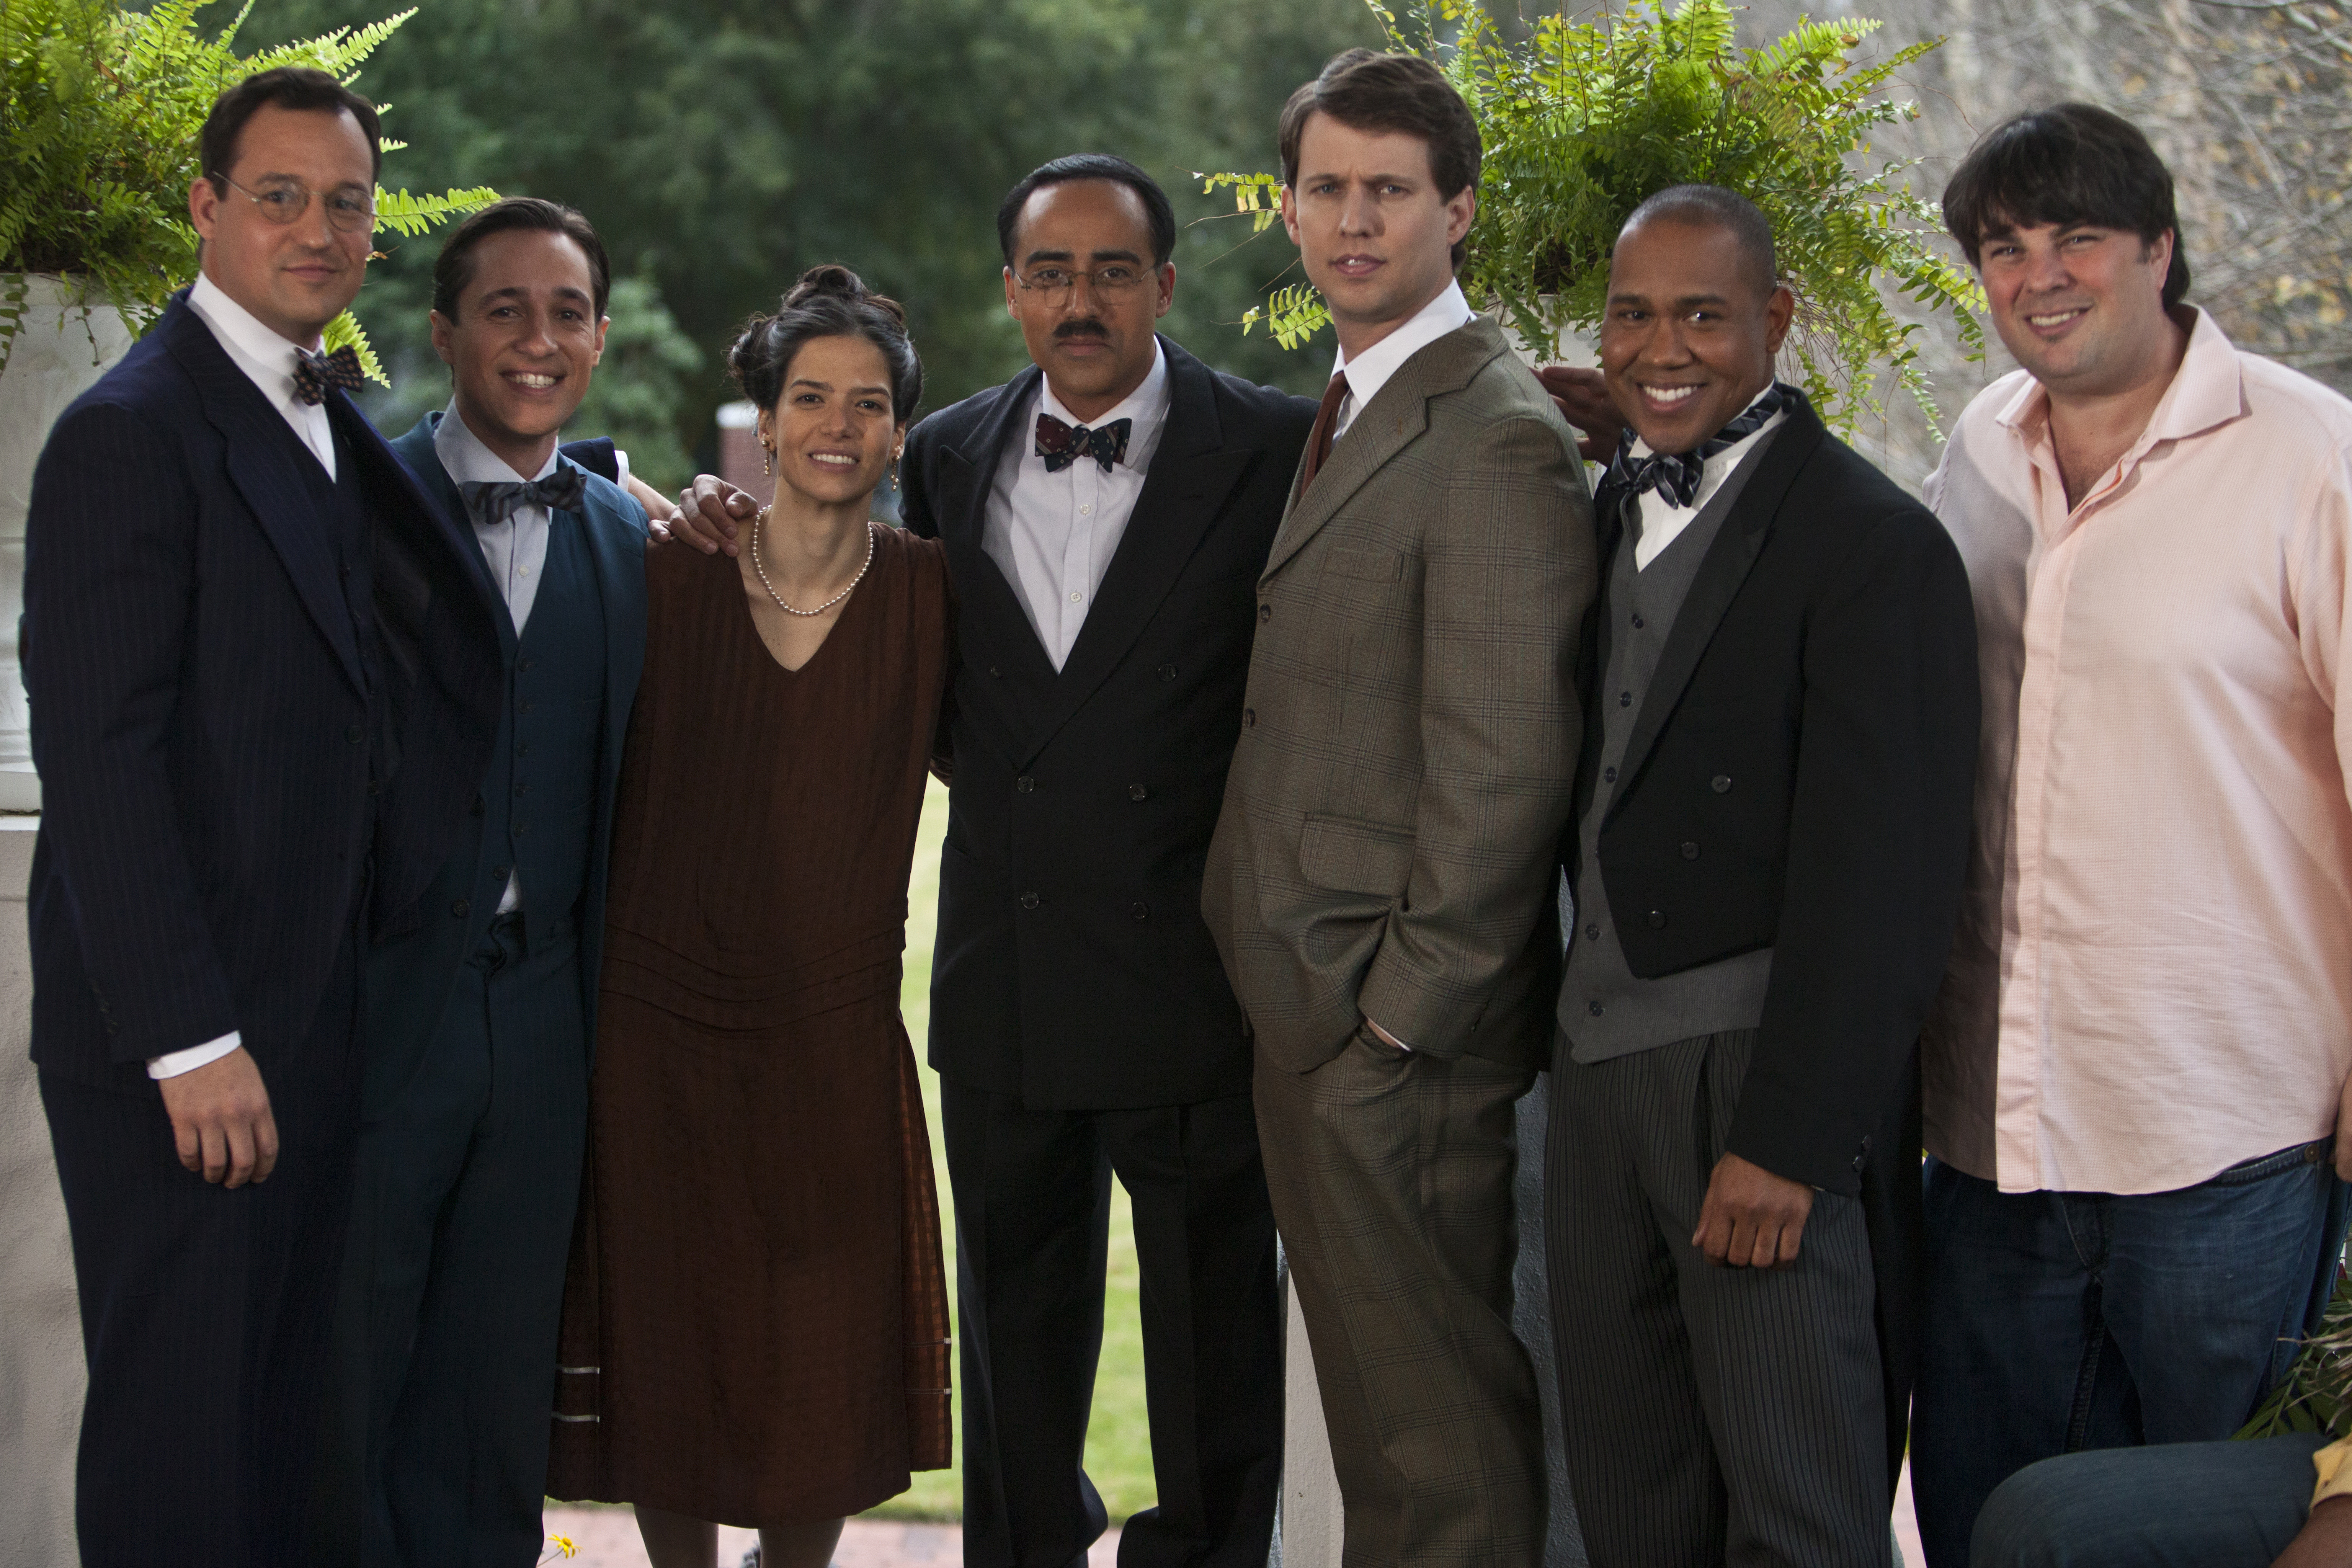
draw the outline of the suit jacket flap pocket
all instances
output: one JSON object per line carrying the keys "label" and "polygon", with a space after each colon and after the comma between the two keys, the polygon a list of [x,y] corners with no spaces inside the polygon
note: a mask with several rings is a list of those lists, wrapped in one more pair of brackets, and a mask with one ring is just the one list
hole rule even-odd
{"label": "suit jacket flap pocket", "polygon": [[1415,845],[1411,834],[1402,829],[1338,816],[1311,814],[1306,819],[1300,845],[1300,869],[1308,881],[1320,888],[1386,898],[1401,897],[1409,883]]}
{"label": "suit jacket flap pocket", "polygon": [[1393,583],[1402,580],[1404,557],[1398,552],[1338,544],[1325,554],[1323,570],[1326,575],[1375,583]]}

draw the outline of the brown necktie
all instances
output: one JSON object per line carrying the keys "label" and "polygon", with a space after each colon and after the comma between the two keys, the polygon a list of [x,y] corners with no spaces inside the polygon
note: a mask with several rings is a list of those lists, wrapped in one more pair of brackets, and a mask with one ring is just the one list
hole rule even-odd
{"label": "brown necktie", "polygon": [[1300,485],[1301,495],[1310,486],[1327,459],[1332,446],[1339,407],[1349,390],[1344,370],[1334,374],[1319,405],[1307,445],[1307,457]]}

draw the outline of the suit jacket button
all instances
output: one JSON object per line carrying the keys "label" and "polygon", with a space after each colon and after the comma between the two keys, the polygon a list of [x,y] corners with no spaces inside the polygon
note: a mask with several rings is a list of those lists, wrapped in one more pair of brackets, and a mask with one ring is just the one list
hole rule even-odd
{"label": "suit jacket button", "polygon": [[1003,679],[1003,672],[1000,667],[991,665],[987,669],[987,674],[993,679]]}
{"label": "suit jacket button", "polygon": [[1245,708],[1243,717],[1244,728],[1254,728],[1255,722],[1255,709]]}
{"label": "suit jacket button", "polygon": [[364,738],[364,731],[362,726],[354,724],[347,728],[346,738],[348,742],[353,744],[360,744]]}
{"label": "suit jacket button", "polygon": [[1597,1017],[1602,1016],[1604,1012],[1604,1007],[1602,1003],[1596,999],[1588,1003],[1588,1010],[1591,1015]]}
{"label": "suit jacket button", "polygon": [[1695,842],[1686,841],[1681,847],[1682,857],[1687,859],[1696,859],[1699,858],[1700,852],[1699,846]]}
{"label": "suit jacket button", "polygon": [[1261,604],[1258,612],[1258,619],[1263,623],[1269,622],[1271,617],[1271,604]]}
{"label": "suit jacket button", "polygon": [[1662,929],[1667,924],[1667,918],[1663,911],[1651,910],[1645,918],[1645,922],[1652,930]]}
{"label": "suit jacket button", "polygon": [[1039,895],[1033,891],[1027,891],[1020,895],[1018,901],[1021,908],[1024,910],[1033,910],[1038,907],[1040,902]]}
{"label": "suit jacket button", "polygon": [[1140,802],[1146,800],[1149,795],[1147,787],[1140,784],[1130,784],[1128,793],[1130,801]]}
{"label": "suit jacket button", "polygon": [[1015,786],[1018,793],[1027,794],[1034,792],[1035,783],[1034,777],[1027,775],[1022,775],[1015,780]]}
{"label": "suit jacket button", "polygon": [[535,666],[535,661],[530,658],[522,658],[518,660],[517,668],[519,672],[527,673],[532,670]]}
{"label": "suit jacket button", "polygon": [[452,903],[451,911],[453,916],[462,920],[470,913],[470,905],[468,900],[461,899]]}
{"label": "suit jacket button", "polygon": [[1157,673],[1161,681],[1173,681],[1178,676],[1178,667],[1173,663],[1167,663],[1159,667]]}
{"label": "suit jacket button", "polygon": [[470,815],[478,817],[484,816],[486,808],[485,803],[478,791],[470,806]]}
{"label": "suit jacket button", "polygon": [[1716,775],[1711,782],[1711,787],[1717,794],[1727,793],[1732,788],[1732,779],[1727,775]]}
{"label": "suit jacket button", "polygon": [[1131,905],[1131,914],[1134,921],[1139,923],[1147,921],[1149,917],[1149,906],[1141,901]]}

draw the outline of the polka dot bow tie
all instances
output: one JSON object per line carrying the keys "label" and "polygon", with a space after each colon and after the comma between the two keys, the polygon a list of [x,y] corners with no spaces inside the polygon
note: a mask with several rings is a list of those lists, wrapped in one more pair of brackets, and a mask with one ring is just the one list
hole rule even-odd
{"label": "polka dot bow tie", "polygon": [[544,479],[531,481],[468,481],[461,486],[462,496],[470,514],[481,527],[501,523],[524,506],[537,504],[551,511],[577,510],[584,489],[584,481],[579,470],[561,466]]}
{"label": "polka dot bow tie", "polygon": [[296,348],[297,364],[294,373],[296,392],[301,402],[313,406],[322,402],[330,386],[339,386],[350,392],[361,386],[363,377],[356,349],[347,345],[324,353]]}
{"label": "polka dot bow tie", "polygon": [[1133,422],[1131,418],[1120,418],[1097,428],[1072,426],[1049,415],[1040,414],[1037,420],[1034,451],[1045,458],[1048,473],[1060,472],[1086,456],[1096,459],[1104,472],[1108,472],[1126,454]]}
{"label": "polka dot bow tie", "polygon": [[1625,429],[1604,481],[1616,486],[1621,499],[1655,489],[1663,499],[1676,508],[1688,508],[1698,491],[1706,461],[1760,429],[1786,404],[1784,390],[1777,382],[1715,436],[1690,452],[1682,454],[1654,453],[1637,459],[1631,455],[1638,436],[1631,427]]}

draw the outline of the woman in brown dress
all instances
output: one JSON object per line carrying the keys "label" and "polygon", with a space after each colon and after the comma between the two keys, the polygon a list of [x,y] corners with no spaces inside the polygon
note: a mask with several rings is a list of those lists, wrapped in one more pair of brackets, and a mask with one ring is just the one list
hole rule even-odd
{"label": "woman in brown dress", "polygon": [[730,356],[777,469],[776,497],[738,559],[673,547],[648,554],[648,657],[627,740],[616,816],[587,1169],[567,1297],[551,1489],[556,1496],[633,1502],[654,1568],[713,1568],[716,1522],[760,1528],[764,1568],[823,1568],[847,1517],[906,1489],[911,1470],[949,1464],[948,1324],[929,1147],[912,1056],[898,1010],[908,869],[950,661],[952,607],[940,546],[867,520],[871,495],[902,446],[921,379],[898,310],[836,266],[804,274],[773,316],[754,319]]}

